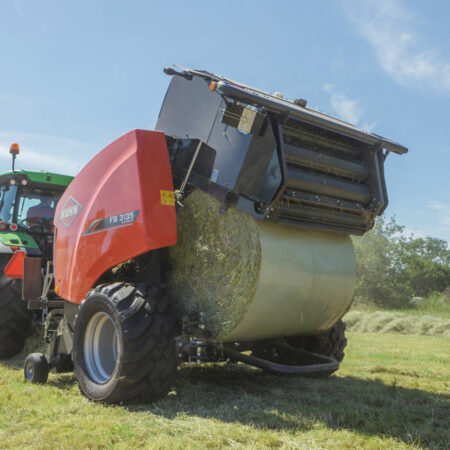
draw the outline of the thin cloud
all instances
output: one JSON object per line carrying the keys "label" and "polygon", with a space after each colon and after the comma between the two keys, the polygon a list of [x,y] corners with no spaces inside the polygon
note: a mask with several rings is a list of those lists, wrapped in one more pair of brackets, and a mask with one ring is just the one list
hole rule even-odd
{"label": "thin cloud", "polygon": [[11,158],[9,151],[10,142],[19,142],[20,146],[20,154],[16,161],[16,167],[22,169],[41,170],[52,171],[69,175],[75,175],[92,156],[90,146],[85,143],[70,139],[46,135],[0,130],[0,162],[1,170],[8,170],[11,166],[9,162]]}
{"label": "thin cloud", "polygon": [[417,19],[411,10],[400,0],[357,1],[352,0],[344,3],[346,11],[359,32],[373,48],[380,67],[397,82],[405,86],[420,85],[431,87],[450,92],[450,61],[443,58],[437,48],[427,48],[416,26]]}
{"label": "thin cloud", "polygon": [[358,100],[352,99],[347,96],[343,93],[336,90],[334,86],[330,84],[326,84],[322,87],[330,96],[330,103],[334,111],[340,119],[352,124],[357,125],[369,132],[373,130],[377,123],[370,123],[366,121],[362,122],[363,115],[363,111],[359,104]]}
{"label": "thin cloud", "polygon": [[[77,168],[78,163],[72,160],[41,152],[37,152],[29,149],[22,151],[16,163],[16,168],[20,168],[40,170],[59,172],[70,175],[74,174]],[[0,158],[3,160],[11,160],[11,156],[7,147],[1,144],[0,145]]]}
{"label": "thin cloud", "polygon": [[439,225],[446,227],[449,232],[450,232],[450,204],[448,204],[441,202],[437,201],[433,201],[428,204],[428,208],[437,213]]}
{"label": "thin cloud", "polygon": [[432,201],[427,204],[427,208],[429,211],[429,219],[433,226],[433,230],[437,231],[432,235],[438,235],[447,241],[450,247],[450,202],[446,203],[438,201]]}

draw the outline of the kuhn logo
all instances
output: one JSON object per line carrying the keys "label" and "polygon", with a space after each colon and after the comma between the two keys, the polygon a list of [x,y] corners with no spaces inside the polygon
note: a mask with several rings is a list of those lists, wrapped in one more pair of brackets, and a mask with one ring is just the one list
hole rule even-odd
{"label": "kuhn logo", "polygon": [[59,217],[60,222],[67,228],[70,226],[80,212],[82,208],[81,204],[74,199],[73,197],[69,197],[66,201],[64,205],[61,210]]}

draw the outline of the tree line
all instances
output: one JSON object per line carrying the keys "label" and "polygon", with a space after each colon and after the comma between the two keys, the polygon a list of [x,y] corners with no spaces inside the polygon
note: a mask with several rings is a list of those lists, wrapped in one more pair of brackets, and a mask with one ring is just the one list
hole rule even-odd
{"label": "tree line", "polygon": [[405,227],[398,224],[394,217],[388,220],[378,218],[373,229],[361,237],[353,238],[357,261],[357,286],[355,294],[355,300],[370,302],[382,307],[393,308],[407,308],[413,296],[426,297],[436,292],[450,294],[450,252],[447,240],[431,237],[417,237],[405,234]]}

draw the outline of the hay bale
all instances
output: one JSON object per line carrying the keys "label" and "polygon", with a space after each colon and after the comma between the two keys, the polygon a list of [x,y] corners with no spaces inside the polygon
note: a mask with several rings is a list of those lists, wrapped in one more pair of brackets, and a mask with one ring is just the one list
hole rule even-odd
{"label": "hay bale", "polygon": [[169,291],[176,310],[180,316],[190,312],[205,312],[205,329],[211,333],[213,340],[220,341],[241,321],[255,295],[261,268],[261,245],[259,231],[254,219],[247,214],[233,207],[228,208],[223,214],[219,214],[221,204],[217,199],[201,191],[195,190],[185,199],[184,206],[177,213],[178,244],[170,248],[169,257],[171,268]]}

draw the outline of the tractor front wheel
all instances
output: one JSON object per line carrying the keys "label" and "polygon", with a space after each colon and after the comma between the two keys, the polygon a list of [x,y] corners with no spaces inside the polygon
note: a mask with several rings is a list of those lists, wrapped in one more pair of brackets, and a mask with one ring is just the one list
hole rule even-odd
{"label": "tractor front wheel", "polygon": [[74,371],[81,392],[90,399],[110,403],[117,403],[139,401],[154,401],[166,395],[174,383],[177,369],[177,361],[175,349],[175,338],[179,333],[178,321],[172,312],[167,298],[158,295],[146,286],[127,283],[114,283],[109,285],[102,285],[89,292],[86,299],[83,303],[75,323],[73,350]]}

